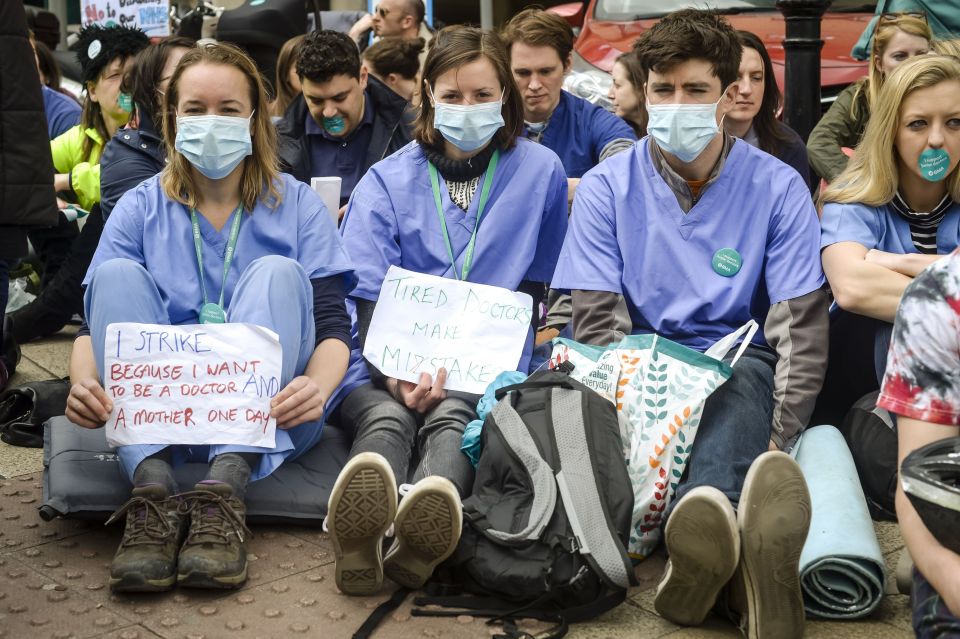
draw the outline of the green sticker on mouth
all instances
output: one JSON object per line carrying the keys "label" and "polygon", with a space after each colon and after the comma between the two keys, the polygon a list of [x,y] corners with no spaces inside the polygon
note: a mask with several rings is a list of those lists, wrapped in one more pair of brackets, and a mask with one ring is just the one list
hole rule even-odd
{"label": "green sticker on mouth", "polygon": [[713,270],[718,274],[725,277],[731,277],[737,274],[740,270],[742,266],[742,258],[738,251],[732,248],[722,248],[713,255],[712,262]]}
{"label": "green sticker on mouth", "polygon": [[918,160],[918,164],[922,175],[927,181],[937,182],[943,180],[946,176],[950,161],[950,156],[944,149],[927,149],[921,153]]}

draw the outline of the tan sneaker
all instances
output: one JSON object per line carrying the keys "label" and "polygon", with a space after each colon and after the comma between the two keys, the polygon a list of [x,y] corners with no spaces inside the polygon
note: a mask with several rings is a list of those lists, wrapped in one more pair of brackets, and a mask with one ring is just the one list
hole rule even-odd
{"label": "tan sneaker", "polygon": [[114,592],[155,592],[169,590],[176,581],[177,556],[184,533],[183,519],[177,511],[177,502],[169,497],[165,487],[157,484],[133,488],[131,499],[112,514],[107,525],[126,514],[126,522],[122,539],[111,564],[109,586]]}
{"label": "tan sneaker", "polygon": [[745,596],[746,614],[740,623],[749,639],[787,639],[803,637],[805,614],[799,575],[799,558],[809,530],[811,515],[811,503],[807,486],[799,466],[790,456],[781,452],[766,452],[755,460],[747,473],[738,509],[738,521],[742,542],[741,558],[736,577]]}
{"label": "tan sneaker", "polygon": [[359,453],[349,460],[338,477],[329,498],[326,524],[335,553],[335,578],[337,587],[346,595],[371,595],[382,587],[384,572],[382,554],[382,546],[384,535],[393,522],[397,512],[397,486],[392,470],[384,457],[376,453]]}
{"label": "tan sneaker", "polygon": [[438,476],[430,476],[419,481],[402,500],[395,521],[395,540],[385,556],[384,569],[388,577],[405,588],[418,589],[432,576],[434,569],[454,552],[460,539],[462,527],[462,506],[457,489],[449,480]]}
{"label": "tan sneaker", "polygon": [[665,574],[658,587],[654,603],[656,611],[664,618],[679,625],[691,626],[701,624],[709,613],[719,593],[729,580],[736,569],[740,553],[740,537],[733,508],[725,495],[713,487],[702,486],[693,489],[678,503],[670,516],[665,529],[664,538],[669,557]]}
{"label": "tan sneaker", "polygon": [[181,550],[178,562],[178,584],[185,587],[216,589],[238,588],[244,584],[247,578],[247,563],[245,540],[251,533],[245,524],[245,507],[242,501],[233,497],[231,485],[219,482],[201,483],[195,485],[195,490],[181,495],[182,503],[181,512],[189,512],[191,518],[189,532]]}

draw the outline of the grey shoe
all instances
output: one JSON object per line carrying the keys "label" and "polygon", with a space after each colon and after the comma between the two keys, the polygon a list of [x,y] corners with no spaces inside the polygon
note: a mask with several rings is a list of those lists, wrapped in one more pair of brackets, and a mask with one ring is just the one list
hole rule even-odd
{"label": "grey shoe", "polygon": [[115,592],[156,592],[168,590],[176,583],[177,556],[184,533],[183,519],[177,511],[177,502],[169,497],[165,487],[157,483],[132,489],[132,498],[110,516],[107,525],[126,514],[126,522],[122,539],[111,564],[110,587]]}
{"label": "grey shoe", "polygon": [[739,611],[746,614],[741,621],[741,627],[749,639],[786,639],[803,637],[805,614],[799,575],[799,559],[809,528],[811,516],[811,502],[806,482],[798,465],[790,456],[781,452],[766,452],[756,459],[747,473],[738,510],[738,522],[741,534],[741,557],[736,576],[736,589],[742,591],[746,610]]}
{"label": "grey shoe", "polygon": [[251,534],[245,523],[245,507],[242,501],[233,497],[232,487],[225,483],[213,482],[196,484],[194,491],[182,494],[181,512],[190,514],[190,529],[179,556],[177,581],[181,586],[197,588],[217,589],[238,588],[247,580],[247,562],[244,537]]}
{"label": "grey shoe", "polygon": [[658,587],[654,603],[655,609],[661,616],[676,624],[688,626],[701,624],[709,613],[722,589],[734,573],[740,554],[740,537],[733,508],[725,495],[713,487],[703,486],[692,489],[677,505],[669,518],[665,529],[664,538],[669,557],[665,574]]}
{"label": "grey shoe", "polygon": [[438,476],[430,476],[419,481],[402,500],[395,521],[395,540],[384,558],[384,570],[387,576],[400,585],[413,589],[421,588],[430,577],[437,566],[454,552],[460,539],[462,527],[462,506],[456,487],[448,480]]}
{"label": "grey shoe", "polygon": [[382,586],[384,574],[382,547],[384,535],[393,522],[397,512],[397,486],[392,470],[384,457],[376,453],[368,452],[359,454],[350,459],[337,478],[329,498],[326,524],[335,553],[335,579],[337,587],[346,595],[369,595],[377,592]]}

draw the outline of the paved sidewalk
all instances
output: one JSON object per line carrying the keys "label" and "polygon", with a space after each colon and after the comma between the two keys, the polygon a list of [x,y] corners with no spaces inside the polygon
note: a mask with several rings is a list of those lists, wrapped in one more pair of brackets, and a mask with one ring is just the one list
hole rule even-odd
{"label": "paved sidewalk", "polygon": [[[120,537],[121,527],[66,520],[44,523],[35,512],[42,498],[41,484],[42,454],[39,450],[16,448],[0,443],[0,637],[19,639],[102,637],[115,639],[186,638],[322,637],[328,639],[349,638],[375,606],[391,595],[388,589],[380,597],[348,598],[340,595],[334,586],[332,548],[320,529],[288,526],[256,527],[249,547],[251,563],[249,583],[240,591],[212,592],[177,590],[160,595],[112,596],[107,587],[109,563]],[[627,602],[599,619],[573,627],[568,636],[574,639],[636,639],[650,637],[737,637],[741,634],[728,622],[713,618],[702,628],[684,629],[663,620],[653,612],[653,590],[663,570],[663,558],[653,557],[636,568],[640,586],[630,591]],[[890,593],[872,618],[855,622],[808,622],[806,636],[838,639],[857,637],[876,639],[911,637],[908,598]],[[373,637],[392,638],[484,638],[498,632],[470,616],[441,620],[410,617],[409,602],[384,623]],[[50,339],[27,346],[14,384],[66,375],[72,329]],[[895,524],[875,525],[890,574],[904,545]],[[521,625],[533,632],[547,627],[532,621]],[[894,591],[891,578],[887,592]]]}

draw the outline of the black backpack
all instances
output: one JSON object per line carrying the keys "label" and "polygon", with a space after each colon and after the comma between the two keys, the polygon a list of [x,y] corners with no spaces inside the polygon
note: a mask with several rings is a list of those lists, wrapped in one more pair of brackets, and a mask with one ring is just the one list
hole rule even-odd
{"label": "black backpack", "polygon": [[875,391],[865,395],[854,404],[839,427],[852,454],[872,518],[879,521],[896,521],[895,498],[898,479],[898,449],[895,419],[889,412],[876,406],[880,391]]}
{"label": "black backpack", "polygon": [[439,605],[456,610],[414,609],[413,614],[423,616],[449,616],[468,614],[505,622],[506,636],[519,636],[511,619],[534,618],[555,622],[551,637],[566,635],[568,623],[592,618],[622,603],[628,587],[635,584],[632,567],[626,552],[633,509],[633,491],[624,459],[615,405],[561,371],[536,373],[525,382],[497,390],[498,403],[487,417],[482,432],[482,449],[472,494],[463,501],[464,527],[458,549],[447,563],[445,572],[434,579],[434,593],[443,589],[437,582],[452,581],[464,595],[415,598],[416,606]]}

